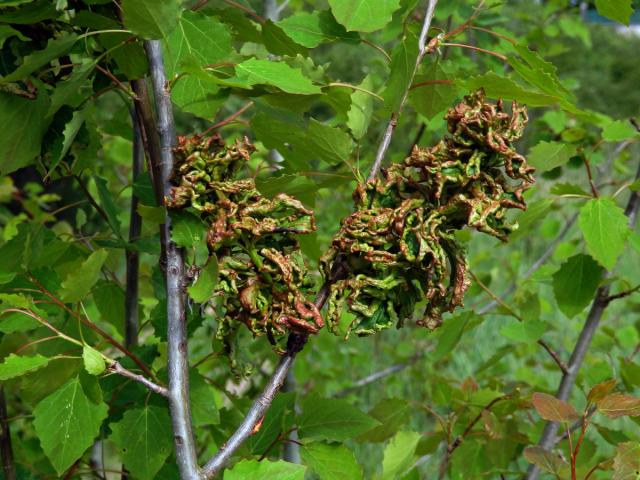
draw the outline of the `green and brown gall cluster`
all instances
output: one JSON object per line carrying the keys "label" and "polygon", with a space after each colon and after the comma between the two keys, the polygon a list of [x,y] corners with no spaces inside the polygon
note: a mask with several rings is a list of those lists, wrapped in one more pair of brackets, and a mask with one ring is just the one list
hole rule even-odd
{"label": "green and brown gall cluster", "polygon": [[226,342],[243,323],[256,335],[267,335],[271,343],[282,346],[282,340],[287,332],[316,333],[324,324],[318,309],[310,299],[312,283],[295,235],[313,232],[316,228],[313,213],[293,197],[283,194],[270,198],[261,195],[252,179],[235,179],[236,175],[249,159],[254,147],[245,139],[227,147],[218,135],[208,138],[195,136],[179,138],[179,143],[175,150],[175,165],[174,186],[166,203],[169,208],[185,208],[197,214],[208,226],[206,239],[210,255],[215,256],[219,266],[219,280],[211,296],[225,313],[220,320],[217,336]]}
{"label": "green and brown gall cluster", "polygon": [[[533,183],[533,169],[515,149],[512,143],[521,137],[527,120],[526,110],[514,103],[511,113],[506,112],[501,101],[496,105],[487,102],[481,90],[467,97],[446,115],[449,135],[430,149],[415,148],[408,158],[384,171],[382,177],[358,186],[354,194],[355,212],[342,221],[341,228],[321,262],[325,278],[332,280],[327,318],[328,327],[335,333],[345,310],[353,315],[347,331],[362,335],[371,334],[395,325],[399,326],[412,317],[418,304],[424,303],[422,318],[416,323],[432,328],[440,324],[442,314],[462,305],[464,293],[469,284],[466,275],[467,266],[463,248],[455,239],[455,231],[469,227],[504,240],[516,226],[509,224],[505,218],[508,208],[526,209],[522,193]],[[346,267],[347,274],[332,279],[332,267],[338,262]]]}

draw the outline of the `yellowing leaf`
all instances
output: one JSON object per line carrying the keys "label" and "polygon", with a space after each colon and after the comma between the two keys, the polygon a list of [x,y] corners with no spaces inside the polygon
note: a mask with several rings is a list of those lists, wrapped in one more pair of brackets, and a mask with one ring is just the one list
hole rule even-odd
{"label": "yellowing leaf", "polygon": [[94,375],[100,375],[105,371],[106,367],[105,360],[99,352],[93,348],[87,345],[83,346],[83,360],[85,369],[89,374]]}

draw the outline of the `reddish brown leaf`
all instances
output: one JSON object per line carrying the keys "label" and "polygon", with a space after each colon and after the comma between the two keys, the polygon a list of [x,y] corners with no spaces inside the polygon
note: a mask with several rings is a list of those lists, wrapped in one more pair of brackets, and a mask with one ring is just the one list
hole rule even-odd
{"label": "reddish brown leaf", "polygon": [[566,465],[566,462],[559,456],[539,446],[531,446],[524,449],[524,456],[527,461],[535,465],[548,472],[558,474],[561,468]]}
{"label": "reddish brown leaf", "polygon": [[640,416],[640,399],[626,394],[614,393],[603,398],[597,402],[598,411],[610,418],[618,418],[624,416]]}
{"label": "reddish brown leaf", "polygon": [[616,387],[617,381],[613,379],[600,383],[591,388],[588,394],[587,399],[590,403],[598,403],[602,399],[608,395]]}
{"label": "reddish brown leaf", "polygon": [[536,410],[541,417],[546,420],[560,422],[568,422],[576,420],[580,417],[571,405],[552,396],[544,393],[535,392],[532,397],[532,402]]}

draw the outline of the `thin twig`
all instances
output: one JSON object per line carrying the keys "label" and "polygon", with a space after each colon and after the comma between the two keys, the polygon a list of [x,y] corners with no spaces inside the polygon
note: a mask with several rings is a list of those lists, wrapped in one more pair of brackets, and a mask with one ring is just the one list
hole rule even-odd
{"label": "thin twig", "polygon": [[[518,277],[518,281],[511,284],[511,286],[502,294],[501,298],[503,299],[509,296],[516,291],[517,287],[529,278],[545,264],[547,260],[551,257],[557,246],[563,240],[577,220],[579,214],[575,214],[566,222],[564,227],[554,240],[550,244],[540,257],[533,263],[525,273]],[[500,303],[496,300],[492,300],[492,301],[476,312],[480,315],[487,313]]]}
{"label": "thin twig", "polygon": [[332,396],[336,398],[341,398],[356,390],[368,385],[376,382],[384,378],[392,375],[414,365],[420,358],[424,357],[427,352],[421,352],[411,357],[411,358],[408,362],[396,364],[366,376],[352,383],[352,385],[339,391]]}
{"label": "thin twig", "polygon": [[157,381],[156,377],[150,369],[136,355],[101,328],[86,317],[77,313],[45,288],[36,278],[29,274],[29,280],[46,296],[55,304],[66,311],[83,324],[95,332],[113,346],[135,362],[146,375]]}
{"label": "thin twig", "polygon": [[3,472],[5,480],[16,480],[16,472],[13,454],[9,422],[8,420],[7,405],[4,391],[4,387],[0,387],[0,457],[2,461]]}
{"label": "thin twig", "polygon": [[455,43],[443,43],[440,45],[444,46],[457,47],[469,49],[483,53],[491,55],[498,58],[504,62],[507,62],[507,57],[503,55],[493,51],[478,47],[470,45]]}
{"label": "thin twig", "polygon": [[130,371],[123,367],[120,363],[116,361],[109,365],[108,364],[107,370],[111,372],[133,380],[142,384],[150,390],[164,397],[168,397],[168,392],[166,388],[151,381],[145,377],[141,375],[136,374]]}
{"label": "thin twig", "polygon": [[[508,311],[510,315],[517,319],[518,321],[523,322],[523,318],[501,299],[490,290],[473,272],[469,271],[470,275],[479,286],[497,303]],[[542,346],[545,350],[552,358],[557,365],[564,374],[568,373],[568,367],[557,353],[546,341],[540,339],[535,342]]]}
{"label": "thin twig", "polygon": [[589,159],[584,155],[582,155],[584,163],[587,173],[588,179],[592,193],[595,198],[599,198],[599,194],[598,189],[597,189],[593,179],[591,167]]}
{"label": "thin twig", "polygon": [[[171,217],[165,209],[164,223],[161,227],[161,241],[164,246],[165,283],[167,302],[167,369],[169,388],[169,405],[173,428],[176,460],[181,479],[200,479],[201,474],[197,461],[197,453],[193,431],[190,406],[189,387],[188,339],[186,325],[184,273],[184,253],[171,239]],[[163,197],[168,196],[171,188],[170,178],[173,172],[173,148],[176,142],[176,136],[171,99],[167,86],[167,81],[162,54],[161,42],[157,40],[143,42],[149,63],[157,116],[157,129],[160,141],[160,157],[150,158],[151,163],[157,165],[160,176]]]}
{"label": "thin twig", "polygon": [[439,477],[440,479],[444,478],[451,457],[454,452],[464,441],[478,422],[481,420],[483,412],[489,412],[493,406],[501,401],[511,398],[512,394],[506,394],[508,395],[503,395],[494,399],[486,405],[466,427],[462,434],[456,437],[453,442],[449,444],[446,451],[439,468]]}
{"label": "thin twig", "polygon": [[[126,261],[125,317],[125,346],[130,347],[138,344],[138,310],[139,254],[138,249],[130,248],[125,251]],[[132,168],[131,173],[132,185],[143,171],[144,159],[144,150],[140,128],[135,111],[132,111],[133,140],[132,153]],[[141,236],[142,220],[137,211],[139,200],[132,188],[130,211],[129,238],[129,243],[133,244]]]}
{"label": "thin twig", "polygon": [[607,304],[608,303],[614,300],[627,297],[640,290],[640,285],[639,285],[635,287],[618,293],[613,295],[609,295],[606,299]]}
{"label": "thin twig", "polygon": [[385,56],[385,57],[389,63],[391,60],[391,56],[380,46],[370,41],[365,39],[361,39],[361,42],[375,49]]}
{"label": "thin twig", "polygon": [[220,128],[234,121],[238,117],[252,106],[253,106],[254,102],[250,101],[239,110],[223,120],[215,124],[208,128],[203,132],[199,135],[207,135],[211,132]]}
{"label": "thin twig", "polygon": [[[404,93],[396,112],[393,112],[389,121],[376,155],[375,159],[367,180],[368,181],[374,180],[380,169],[389,147],[394,132],[397,126],[398,120],[408,96],[408,88]],[[436,5],[438,0],[429,0],[424,18],[421,32],[418,43],[419,50],[413,70],[410,76],[408,84],[411,85],[419,67],[423,59],[427,52],[427,43],[428,33],[434,14]]]}
{"label": "thin twig", "polygon": [[[222,0],[229,5],[239,9],[243,11],[249,15],[253,18],[259,23],[261,24],[265,23],[265,19],[263,18],[250,8],[246,7],[243,5],[232,0]],[[207,3],[206,1],[205,4]]]}
{"label": "thin twig", "polygon": [[[598,288],[595,294],[593,302],[582,330],[576,343],[568,364],[568,373],[563,375],[555,397],[560,400],[568,401],[575,382],[593,338],[596,332],[603,314],[608,304],[607,300],[610,290],[610,284],[605,284]],[[625,211],[629,224],[632,229],[635,225],[640,204],[640,197],[637,192],[631,192]],[[543,448],[548,449],[552,447],[558,428],[558,423],[552,422],[547,422],[542,435],[538,443]],[[525,480],[536,480],[539,475],[539,469],[532,464],[528,470]],[[640,165],[635,178],[640,180]],[[607,278],[611,272],[606,272],[602,277]]]}

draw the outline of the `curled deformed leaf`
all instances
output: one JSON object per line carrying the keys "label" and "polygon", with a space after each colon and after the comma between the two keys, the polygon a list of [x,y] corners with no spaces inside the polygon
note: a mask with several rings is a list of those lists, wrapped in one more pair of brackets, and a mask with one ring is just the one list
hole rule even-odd
{"label": "curled deformed leaf", "polygon": [[[335,332],[342,312],[346,307],[355,317],[348,330],[360,335],[368,335],[395,325],[399,327],[412,316],[416,303],[426,300],[423,318],[416,323],[432,328],[440,325],[442,313],[449,312],[462,305],[464,293],[469,284],[466,275],[467,266],[464,251],[455,238],[455,231],[467,226],[504,240],[517,227],[506,222],[506,211],[511,208],[526,209],[523,193],[533,182],[533,169],[511,144],[522,135],[527,119],[526,110],[514,103],[510,114],[505,111],[501,101],[497,105],[486,103],[483,91],[478,91],[450,110],[446,116],[449,134],[432,148],[415,148],[409,157],[385,171],[383,177],[358,186],[354,194],[355,212],[343,220],[341,228],[321,261],[324,276],[334,280],[331,287],[327,320],[330,328]],[[335,279],[332,265],[339,261],[346,267],[347,274]]]}
{"label": "curled deformed leaf", "polygon": [[208,282],[211,292],[204,291],[200,281],[189,290],[195,300],[202,302],[214,300],[224,313],[219,322],[217,336],[229,346],[231,337],[242,323],[255,335],[266,335],[272,343],[281,347],[283,339],[288,332],[315,333],[323,326],[323,320],[317,308],[310,299],[313,282],[301,254],[296,235],[310,233],[316,230],[313,212],[296,199],[286,194],[277,194],[272,199],[261,195],[252,179],[239,179],[235,178],[254,150],[247,138],[227,147],[218,135],[211,137],[180,137],[175,152],[176,165],[170,194],[165,201],[168,207],[186,209],[197,214],[206,226],[206,241],[210,254],[215,260],[217,280]]}

